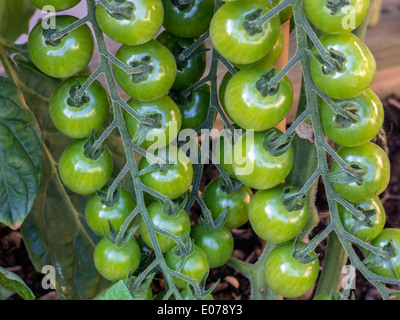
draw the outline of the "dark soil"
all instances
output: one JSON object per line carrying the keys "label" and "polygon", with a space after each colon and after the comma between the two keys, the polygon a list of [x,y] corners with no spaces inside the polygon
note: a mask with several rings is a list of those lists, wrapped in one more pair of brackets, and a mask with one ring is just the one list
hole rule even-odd
{"label": "dark soil", "polygon": [[[391,96],[383,100],[385,111],[384,133],[382,138],[375,141],[388,151],[391,162],[391,179],[388,189],[380,196],[386,211],[386,227],[400,228],[400,126],[400,96]],[[0,226],[0,266],[19,275],[31,289],[38,299],[57,299],[56,293],[41,289],[42,274],[36,272],[32,265],[19,232]],[[248,300],[250,296],[249,280],[228,265],[220,268],[211,270],[208,283],[212,284],[221,279],[213,293],[215,300]],[[235,241],[235,256],[248,262],[255,262],[262,251],[260,242],[247,223],[239,229],[233,230]],[[354,292],[356,300],[373,300],[380,299],[379,292],[360,275],[357,275],[356,288]],[[317,205],[321,215],[321,222],[312,232],[311,236],[317,234],[326,226],[329,215],[323,193],[319,191]],[[202,183],[202,190],[218,173],[213,165],[206,165]],[[323,262],[326,244],[324,241],[317,249]],[[160,279],[154,287],[155,292],[162,290],[163,283]],[[194,206],[190,215],[195,219],[199,212],[199,208]],[[297,299],[312,299],[312,289],[308,293]],[[16,294],[8,299],[21,299]]]}

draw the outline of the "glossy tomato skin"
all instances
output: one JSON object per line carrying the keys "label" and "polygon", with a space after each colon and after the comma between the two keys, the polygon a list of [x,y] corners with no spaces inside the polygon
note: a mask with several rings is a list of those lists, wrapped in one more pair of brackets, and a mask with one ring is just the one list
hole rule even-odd
{"label": "glossy tomato skin", "polygon": [[[151,188],[172,199],[176,199],[185,193],[189,188],[193,179],[193,167],[188,158],[183,151],[171,145],[169,147],[171,160],[173,156],[174,166],[168,168],[164,171],[158,170],[146,173],[141,176],[142,183]],[[143,157],[140,161],[138,166],[139,170],[142,170],[150,165],[149,159]]]}
{"label": "glossy tomato skin", "polygon": [[[376,71],[376,62],[374,57],[367,47],[358,37],[351,33],[334,35],[330,34],[325,35],[320,38],[323,47],[329,50],[333,49],[338,55],[343,56],[344,60],[342,70],[330,72],[312,55],[310,60],[311,73],[314,83],[321,92],[334,99],[349,99],[353,98],[361,93],[365,90],[370,87],[374,79]],[[313,51],[317,54],[317,50],[314,46]]]}
{"label": "glossy tomato skin", "polygon": [[[197,246],[193,245],[191,254],[190,252],[182,266],[180,273],[194,280],[198,283],[200,283],[202,279],[209,271],[209,264],[208,259],[205,253]],[[177,253],[177,248],[179,247],[175,247],[167,253],[165,259],[167,266],[173,270],[177,271],[180,259],[179,255]],[[178,288],[186,289],[186,282],[179,278],[173,277],[174,281]]]}
{"label": "glossy tomato skin", "polygon": [[262,239],[269,242],[281,243],[291,240],[299,234],[306,224],[309,216],[309,208],[307,200],[302,209],[288,212],[285,207],[281,202],[281,198],[284,193],[285,188],[292,187],[292,192],[298,192],[299,190],[295,187],[285,183],[277,186],[271,189],[263,190],[258,191],[253,197],[249,206],[249,221],[255,233]]}
{"label": "glossy tomato skin", "polygon": [[249,187],[245,186],[233,194],[227,194],[221,187],[222,178],[218,177],[208,184],[203,194],[203,199],[208,208],[211,212],[214,220],[222,213],[224,209],[228,208],[226,221],[224,226],[230,229],[238,228],[248,221],[248,209],[253,193]]}
{"label": "glossy tomato skin", "polygon": [[56,12],[63,11],[71,8],[77,5],[81,0],[67,0],[63,1],[55,0],[31,0],[31,1],[37,8],[41,9],[45,6],[52,6]]}
{"label": "glossy tomato skin", "polygon": [[347,4],[334,10],[334,6],[330,7],[327,1],[323,0],[303,0],[303,8],[308,18],[314,26],[323,32],[329,34],[349,33],[358,27],[363,21],[368,13],[370,1],[364,0],[350,0],[345,3]]}
{"label": "glossy tomato skin", "polygon": [[361,145],[366,143],[373,139],[378,133],[383,125],[384,117],[384,111],[382,103],[378,96],[370,89],[367,89],[359,95],[351,99],[339,100],[334,101],[339,105],[344,108],[347,106],[356,106],[359,119],[356,123],[352,123],[348,126],[343,128],[335,125],[337,115],[325,101],[321,101],[320,108],[321,121],[324,132],[329,139],[340,145],[349,147]]}
{"label": "glossy tomato skin", "polygon": [[109,242],[106,238],[102,238],[96,246],[94,252],[94,264],[100,275],[111,281],[118,281],[123,279],[128,276],[129,273],[133,273],[138,267],[140,263],[141,254],[140,253],[140,248],[136,240],[132,238],[128,241],[124,247],[119,248]]}
{"label": "glossy tomato skin", "polygon": [[270,65],[262,66],[258,65],[241,70],[235,74],[229,82],[226,88],[224,99],[225,99],[225,108],[230,119],[243,129],[253,129],[256,131],[264,131],[272,128],[282,121],[289,112],[293,103],[293,87],[287,75],[280,82],[277,91],[273,95],[262,96],[260,92],[255,86],[262,76],[270,72],[277,76],[279,69]]}
{"label": "glossy tomato skin", "polygon": [[171,95],[176,102],[179,108],[182,115],[182,124],[181,129],[195,129],[199,127],[206,121],[209,109],[210,103],[210,86],[207,84],[205,84],[200,87],[192,91],[187,99],[182,99],[177,96],[174,97],[173,92]]}
{"label": "glossy tomato skin", "polygon": [[107,93],[100,83],[95,80],[84,93],[85,102],[82,103],[71,101],[71,90],[78,90],[87,80],[88,76],[79,76],[70,78],[63,83],[54,91],[49,104],[49,114],[52,121],[56,128],[65,135],[77,139],[88,137],[93,130],[97,131],[102,126],[106,119],[109,112],[109,98]]}
{"label": "glossy tomato skin", "polygon": [[360,228],[353,232],[352,229],[356,221],[353,216],[352,213],[340,204],[338,204],[338,212],[342,223],[347,232],[351,233],[356,237],[366,242],[371,241],[379,235],[383,229],[386,221],[386,217],[385,210],[378,196],[375,196],[371,198],[354,204],[354,208],[361,208],[366,211],[369,210],[376,210],[376,214],[370,218],[372,225],[371,227],[365,226],[361,226]]}
{"label": "glossy tomato skin", "polygon": [[243,29],[242,24],[246,16],[258,9],[262,9],[262,16],[273,8],[267,0],[240,0],[242,1],[231,2],[227,3],[219,8],[213,17],[210,26],[210,38],[213,45],[220,55],[229,61],[234,64],[251,64],[263,58],[272,48],[276,42],[279,36],[281,26],[278,16],[274,16],[263,25],[263,31],[250,36],[245,29]]}
{"label": "glossy tomato skin", "polygon": [[[251,188],[260,190],[272,188],[280,184],[288,175],[292,168],[294,160],[294,152],[292,146],[291,146],[282,154],[276,157],[263,148],[266,135],[270,131],[254,133],[254,139],[252,139],[249,130],[235,143],[233,152],[234,156],[232,165],[237,179]],[[271,129],[274,130],[279,133],[279,129]]]}
{"label": "glossy tomato skin", "polygon": [[280,30],[279,36],[277,40],[271,50],[261,59],[249,65],[241,65],[235,64],[235,67],[239,69],[244,69],[250,66],[257,65],[274,65],[278,60],[281,57],[283,50],[285,42],[285,37],[284,32],[282,27]]}
{"label": "glossy tomato skin", "polygon": [[232,255],[234,247],[234,240],[230,230],[228,228],[224,227],[218,230],[209,232],[205,230],[201,225],[197,224],[192,228],[191,232],[191,236],[194,241],[194,244],[201,248],[206,255],[208,259],[210,268],[217,268],[222,266],[227,263]]}
{"label": "glossy tomato skin", "polygon": [[[56,45],[49,44],[44,34],[44,30],[40,20],[29,34],[28,41],[28,52],[33,62],[40,71],[52,77],[59,78],[67,78],[82,71],[88,64],[92,58],[94,47],[94,40],[90,28],[86,25],[82,25],[70,32],[60,39],[60,43]],[[57,30],[61,30],[78,20],[76,17],[64,15],[56,17],[56,26]]]}
{"label": "glossy tomato skin", "polygon": [[113,69],[114,75],[116,80],[123,90],[132,98],[136,100],[153,100],[166,94],[172,86],[176,77],[176,63],[173,55],[166,47],[156,40],[151,40],[143,44],[134,46],[130,45],[122,45],[116,54],[116,58],[120,60],[127,65],[131,66],[136,64],[146,57],[150,57],[149,64],[152,70],[145,79],[133,81],[132,76],[114,64]]}
{"label": "glossy tomato skin", "polygon": [[[155,143],[161,147],[171,143],[176,137],[182,125],[182,116],[177,104],[167,95],[161,96],[163,97],[148,101],[143,101],[130,99],[127,104],[135,111],[142,116],[156,113],[160,115],[161,128],[154,128],[148,132],[146,138],[140,145],[142,147],[146,149],[153,145]],[[123,114],[126,125],[131,138],[133,138],[140,127],[140,122],[137,120],[125,110],[124,110]]]}
{"label": "glossy tomato skin", "polygon": [[[395,271],[398,279],[400,275],[400,230],[392,228],[385,228],[373,241],[372,239],[371,245],[382,249],[391,241],[394,246],[395,250],[395,255],[392,260]],[[391,278],[395,278],[393,274],[391,273],[389,265],[385,262],[383,265],[377,266],[369,269],[373,272],[379,275]]]}
{"label": "glossy tomato skin", "polygon": [[281,28],[280,31],[279,36],[273,47],[271,49],[262,59],[254,63],[254,65],[272,65],[276,63],[281,56],[283,51],[285,42],[285,38],[283,28]]}
{"label": "glossy tomato skin", "polygon": [[89,159],[84,154],[84,149],[85,139],[80,139],[74,141],[65,149],[61,155],[58,166],[59,174],[62,181],[68,189],[78,194],[91,194],[100,189],[103,188],[111,176],[113,167],[112,157],[109,149],[105,147],[104,151],[100,157],[96,160]]}
{"label": "glossy tomato skin", "polygon": [[[369,142],[363,145],[355,147],[343,147],[338,150],[338,154],[346,163],[355,162],[359,164],[362,168],[366,170],[366,174],[364,175],[362,184],[358,186],[356,182],[350,183],[332,183],[337,192],[346,200],[355,202],[365,200],[375,195],[381,194],[387,188],[390,178],[390,162],[388,157],[384,151],[377,145],[371,142]],[[337,162],[334,161],[331,166],[331,172],[338,170],[340,168]]]}
{"label": "glossy tomato skin", "polygon": [[[187,88],[199,81],[203,75],[206,67],[206,53],[201,54],[194,58],[182,61],[179,61],[178,57],[183,51],[191,46],[195,41],[195,39],[187,38],[180,38],[172,34],[165,30],[157,36],[156,40],[160,42],[170,50],[174,55],[176,60],[177,66],[177,73],[175,81],[171,89],[178,90],[182,90]],[[204,42],[194,52],[200,50],[205,49]]]}
{"label": "glossy tomato skin", "polygon": [[[270,288],[276,293],[281,296],[290,298],[300,296],[307,292],[313,285],[317,279],[319,272],[319,263],[318,259],[308,264],[304,264],[296,260],[292,256],[294,242],[290,241],[275,248],[268,257],[265,264],[264,272],[265,280]],[[309,254],[315,257],[317,253],[313,252]],[[304,247],[305,243],[300,243],[300,248]]]}
{"label": "glossy tomato skin", "polygon": [[167,31],[179,37],[186,38],[196,38],[207,31],[209,27],[211,19],[214,13],[215,0],[194,0],[191,4],[180,7],[175,0],[163,0],[163,2],[165,13],[164,21],[163,25]]}
{"label": "glossy tomato skin", "polygon": [[[169,216],[163,212],[163,205],[159,201],[155,201],[147,207],[147,211],[152,222],[155,226],[172,234],[178,237],[182,235],[186,232],[190,232],[191,226],[190,219],[186,211],[182,210],[175,216],[173,215]],[[161,250],[164,253],[166,253],[176,246],[176,242],[172,239],[164,235],[156,233],[156,237]],[[140,224],[140,233],[143,240],[149,248],[154,248],[146,225],[142,217]]]}
{"label": "glossy tomato skin", "polygon": [[[118,234],[121,227],[130,214],[132,213],[136,206],[136,203],[132,195],[126,189],[121,189],[120,197],[114,205],[110,206],[103,204],[100,197],[95,193],[87,202],[85,208],[85,217],[89,227],[95,233],[100,236],[104,236],[104,230],[109,233],[109,220]],[[106,187],[104,191],[109,190]]]}
{"label": "glossy tomato skin", "polygon": [[[99,25],[103,32],[112,39],[120,43],[125,44],[136,45],[144,43],[154,38],[162,26],[164,15],[163,5],[161,0],[127,0],[133,5],[133,9],[130,19],[111,15],[102,5],[97,5],[96,10],[96,18]],[[112,0],[106,0],[111,4]]]}

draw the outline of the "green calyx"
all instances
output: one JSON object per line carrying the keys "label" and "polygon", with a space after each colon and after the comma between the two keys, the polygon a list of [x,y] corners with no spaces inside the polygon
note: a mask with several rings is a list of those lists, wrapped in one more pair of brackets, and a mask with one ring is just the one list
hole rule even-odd
{"label": "green calyx", "polygon": [[342,115],[338,114],[337,115],[335,119],[334,126],[337,128],[347,128],[358,121],[360,117],[359,118],[358,112],[359,110],[357,106],[349,104],[343,108],[346,115],[346,117]]}
{"label": "green calyx", "polygon": [[260,18],[262,13],[262,9],[257,9],[246,16],[242,23],[242,28],[246,31],[249,36],[253,36],[259,33],[263,32],[264,28],[263,25],[264,21],[259,19]]}
{"label": "green calyx", "polygon": [[61,43],[61,39],[65,36],[61,37],[58,36],[58,32],[56,28],[50,28],[48,29],[43,29],[43,34],[46,40],[45,41],[46,45],[54,47],[58,47]]}
{"label": "green calyx", "polygon": [[194,0],[170,0],[172,4],[180,10],[180,11],[185,12],[189,11],[193,6],[194,4]]}
{"label": "green calyx", "polygon": [[115,192],[111,192],[111,190],[100,190],[96,191],[96,195],[99,197],[102,204],[103,205],[109,208],[113,207],[117,204],[120,199],[121,193],[121,187],[119,184],[118,187],[113,191]]}
{"label": "green calyx", "polygon": [[278,157],[283,154],[290,148],[294,135],[291,135],[289,138],[282,142],[279,141],[279,139],[282,135],[282,132],[275,128],[271,128],[266,134],[264,138],[263,146],[265,150],[275,157]]}
{"label": "green calyx", "polygon": [[331,15],[335,15],[344,7],[349,5],[350,4],[348,0],[327,0],[325,6],[331,11]]}
{"label": "green calyx", "polygon": [[77,83],[77,84],[71,87],[70,90],[70,96],[67,100],[68,105],[72,107],[79,108],[90,101],[90,98],[86,95],[85,94],[81,95],[80,92],[79,92],[82,86],[79,82],[78,80]]}
{"label": "green calyx", "polygon": [[96,139],[94,131],[94,129],[86,140],[83,147],[84,148],[83,152],[85,156],[86,157],[94,161],[98,160],[101,157],[105,150],[105,148],[102,144],[100,147],[95,147],[95,143]]}
{"label": "green calyx", "polygon": [[306,195],[300,192],[292,192],[293,186],[289,186],[285,188],[284,188],[283,192],[281,196],[280,200],[282,204],[288,212],[297,211],[301,210],[304,206],[306,201]]}
{"label": "green calyx", "polygon": [[131,20],[133,16],[133,13],[135,9],[135,5],[132,2],[124,0],[113,0],[107,8],[106,8],[109,15],[118,20]]}
{"label": "green calyx", "polygon": [[345,56],[341,53],[337,51],[332,48],[329,48],[329,52],[331,59],[330,61],[322,61],[323,66],[322,67],[322,71],[325,75],[329,75],[334,73],[336,72],[340,72],[344,70],[344,65],[346,61],[346,60]]}
{"label": "green calyx", "polygon": [[275,94],[278,92],[279,88],[279,83],[277,84],[272,84],[271,81],[275,76],[276,74],[276,68],[274,68],[262,75],[255,85],[257,91],[259,91],[262,97],[270,96]]}
{"label": "green calyx", "polygon": [[130,63],[131,68],[132,66],[132,72],[131,70],[132,77],[131,79],[133,83],[140,83],[146,80],[153,71],[154,67],[150,64],[152,57],[148,55],[144,57],[139,61],[134,61]]}

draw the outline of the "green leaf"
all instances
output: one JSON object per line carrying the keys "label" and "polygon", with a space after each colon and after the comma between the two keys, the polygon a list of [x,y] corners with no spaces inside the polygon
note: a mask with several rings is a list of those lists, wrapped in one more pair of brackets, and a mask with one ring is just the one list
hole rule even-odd
{"label": "green leaf", "polygon": [[18,39],[19,36],[29,31],[29,21],[35,11],[35,8],[32,4],[30,0],[0,0],[0,36],[12,42]]}
{"label": "green leaf", "polygon": [[42,151],[42,147],[38,129],[35,117],[26,106],[22,97],[18,94],[17,87],[8,79],[0,77],[0,221],[10,227],[15,229],[19,227],[31,209],[40,185],[40,176],[42,168],[41,157]]}
{"label": "green leaf", "polygon": [[24,282],[19,276],[0,267],[0,300],[4,300],[16,293],[21,297],[26,300],[34,300],[35,296],[28,286]]}
{"label": "green leaf", "polygon": [[60,80],[48,77],[36,69],[31,62],[27,61],[24,57],[18,55],[14,58],[18,66],[19,86],[37,119],[40,124],[44,146],[42,183],[36,200],[29,215],[20,228],[24,242],[36,271],[40,272],[45,265],[51,265],[55,267],[56,273],[56,290],[60,299],[83,299],[92,298],[102,290],[109,282],[101,278],[94,266],[93,255],[96,239],[88,230],[83,214],[87,197],[70,193],[66,190],[59,177],[56,163],[65,147],[71,140],[57,131],[51,121],[48,111],[48,105],[50,98],[56,87],[60,84]]}
{"label": "green leaf", "polygon": [[107,290],[104,295],[99,297],[98,300],[134,300],[134,298],[131,293],[125,282],[122,280],[120,280]]}

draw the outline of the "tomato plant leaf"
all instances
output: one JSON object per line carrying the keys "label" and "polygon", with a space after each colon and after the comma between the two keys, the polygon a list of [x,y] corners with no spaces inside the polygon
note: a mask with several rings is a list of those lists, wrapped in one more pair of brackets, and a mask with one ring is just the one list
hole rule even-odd
{"label": "tomato plant leaf", "polygon": [[26,300],[34,300],[35,296],[31,290],[18,275],[7,270],[1,267],[0,268],[0,300],[4,300],[16,293],[21,297]]}
{"label": "tomato plant leaf", "polygon": [[18,39],[21,34],[28,33],[29,29],[29,20],[34,13],[35,9],[30,0],[2,0],[0,3],[0,36],[12,42]]}
{"label": "tomato plant leaf", "polygon": [[125,282],[121,280],[117,282],[106,291],[104,295],[99,297],[98,300],[134,300],[134,298],[131,293]]}
{"label": "tomato plant leaf", "polygon": [[35,117],[26,106],[23,98],[18,94],[17,87],[8,79],[0,77],[0,222],[1,222],[14,229],[19,227],[31,209],[40,185],[40,175],[42,168],[41,158],[42,148],[41,141]]}

